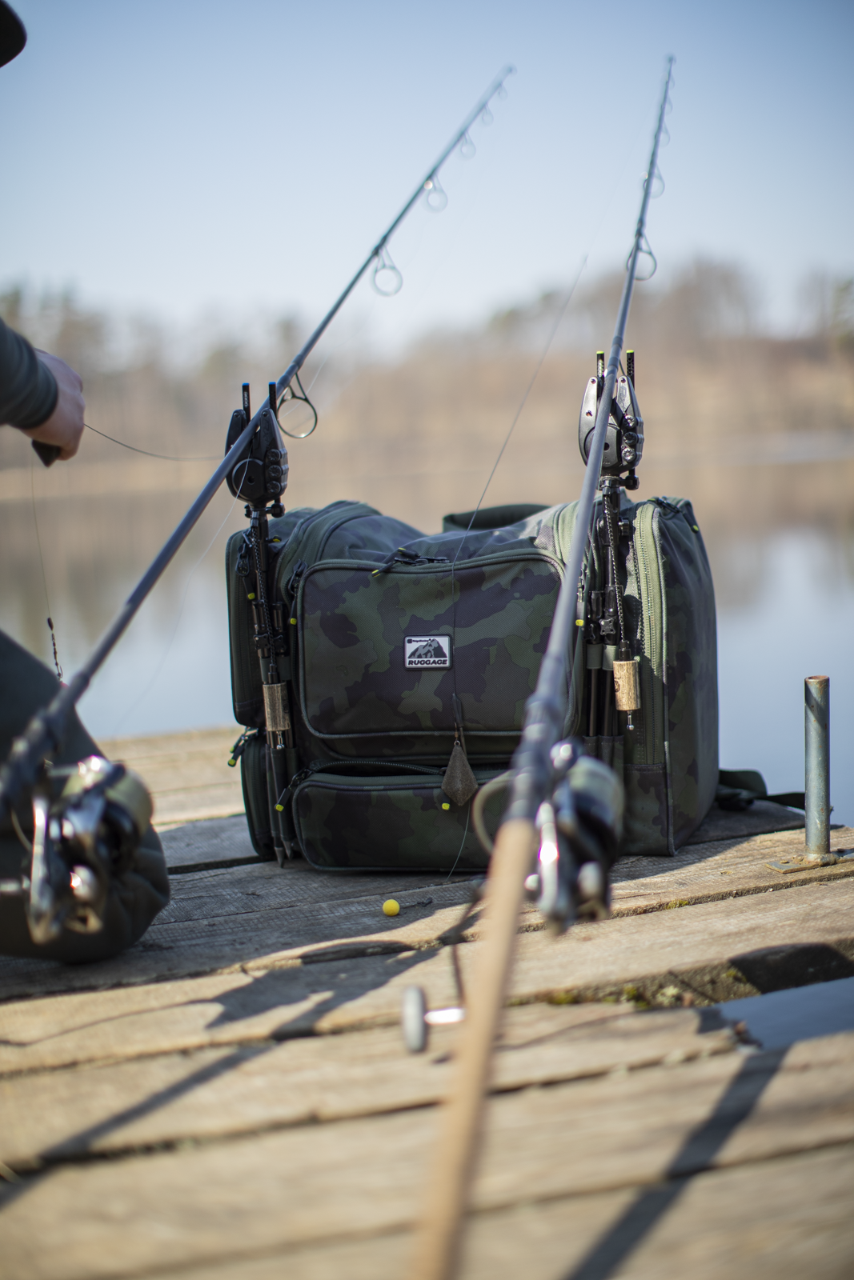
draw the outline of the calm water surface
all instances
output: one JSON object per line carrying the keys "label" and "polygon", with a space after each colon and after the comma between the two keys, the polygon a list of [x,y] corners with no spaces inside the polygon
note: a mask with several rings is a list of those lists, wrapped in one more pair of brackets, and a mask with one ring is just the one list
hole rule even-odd
{"label": "calm water surface", "polygon": [[[718,627],[720,729],[720,763],[723,768],[755,767],[762,771],[771,792],[804,788],[804,711],[803,680],[819,673],[830,676],[831,708],[831,795],[834,821],[854,826],[854,672],[850,658],[854,633],[854,587],[848,540],[811,530],[781,532],[763,541],[742,546],[741,555],[750,568],[750,597],[737,604],[728,604],[726,591],[719,588]],[[722,556],[712,552],[724,589],[729,550]]]}

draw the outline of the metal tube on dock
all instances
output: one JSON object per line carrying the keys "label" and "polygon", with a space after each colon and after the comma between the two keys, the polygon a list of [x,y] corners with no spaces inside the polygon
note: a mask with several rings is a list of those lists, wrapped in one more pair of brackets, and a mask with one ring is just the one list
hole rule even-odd
{"label": "metal tube on dock", "polygon": [[829,677],[821,675],[805,678],[805,816],[806,858],[818,861],[830,861],[830,761],[829,738]]}

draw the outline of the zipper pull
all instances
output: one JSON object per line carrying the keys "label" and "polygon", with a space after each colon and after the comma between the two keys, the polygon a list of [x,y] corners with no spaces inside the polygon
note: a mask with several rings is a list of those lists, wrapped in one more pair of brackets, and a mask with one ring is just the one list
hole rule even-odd
{"label": "zipper pull", "polygon": [[308,567],[306,562],[299,560],[296,565],[287,584],[286,589],[287,594],[293,597],[296,595],[300,580]]}
{"label": "zipper pull", "polygon": [[291,599],[292,608],[289,617],[289,624],[293,626],[297,626],[297,620],[295,615],[296,599],[299,586],[301,580],[308,567],[307,563],[301,560],[297,562],[286,587],[286,593]]}
{"label": "zipper pull", "polygon": [[233,746],[227,763],[229,767],[235,767],[238,761],[245,751],[248,740],[253,737],[257,736],[257,731],[246,730],[238,739]]}

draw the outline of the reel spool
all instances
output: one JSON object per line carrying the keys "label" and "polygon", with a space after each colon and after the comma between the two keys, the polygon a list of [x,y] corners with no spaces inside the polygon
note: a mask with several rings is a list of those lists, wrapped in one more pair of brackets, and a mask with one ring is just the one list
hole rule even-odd
{"label": "reel spool", "polygon": [[122,765],[93,755],[74,766],[50,769],[32,795],[34,828],[30,874],[21,887],[28,898],[26,912],[31,936],[36,943],[48,943],[66,929],[87,933],[101,930],[111,882],[128,870],[153,813],[152,799],[140,777]]}

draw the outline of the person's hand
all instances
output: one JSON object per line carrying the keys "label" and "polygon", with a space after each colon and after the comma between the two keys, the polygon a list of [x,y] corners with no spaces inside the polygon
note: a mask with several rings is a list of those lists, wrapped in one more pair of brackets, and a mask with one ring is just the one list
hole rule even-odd
{"label": "person's hand", "polygon": [[77,373],[61,359],[48,353],[37,350],[38,358],[53,372],[58,388],[58,398],[52,415],[38,427],[24,430],[24,434],[41,443],[59,447],[59,460],[68,460],[76,454],[84,427],[85,404],[82,392],[82,382]]}

